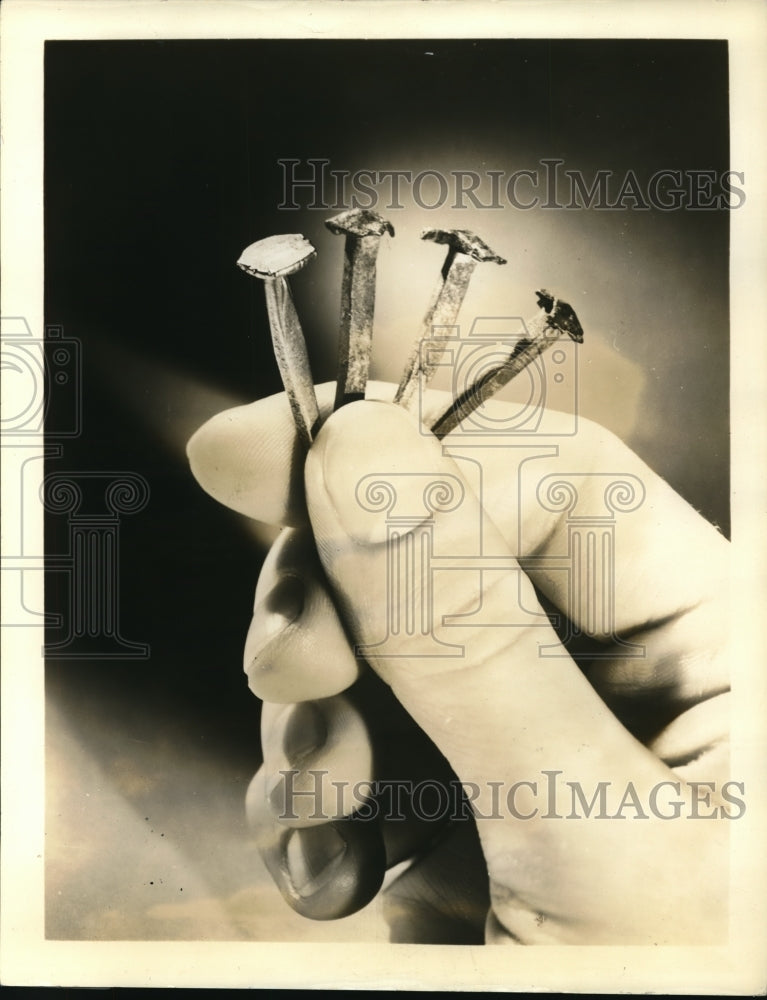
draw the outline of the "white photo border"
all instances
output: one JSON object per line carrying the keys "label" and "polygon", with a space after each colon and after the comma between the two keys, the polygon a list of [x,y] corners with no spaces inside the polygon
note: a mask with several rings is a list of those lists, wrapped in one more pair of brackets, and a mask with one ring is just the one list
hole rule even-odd
{"label": "white photo border", "polygon": [[[764,662],[764,547],[767,337],[761,332],[767,310],[767,147],[762,108],[767,85],[767,8],[757,0],[656,0],[652,2],[563,2],[368,0],[296,0],[279,4],[242,0],[227,3],[141,0],[114,2],[6,0],[2,10],[2,315],[25,317],[34,334],[43,331],[43,50],[46,39],[316,38],[477,37],[562,38],[727,38],[730,47],[731,162],[747,176],[748,202],[731,216],[732,508],[735,565],[732,618],[736,638],[733,766],[750,788],[748,816],[732,827],[731,943],[718,948],[548,948],[543,960],[539,949],[391,945],[185,942],[65,942],[44,939],[43,669],[41,628],[3,630],[3,817],[2,980],[4,985],[374,988],[384,989],[748,994],[766,989],[765,779],[767,678],[749,665]],[[42,535],[42,510],[29,508],[28,527]],[[14,489],[3,477],[4,494]]]}

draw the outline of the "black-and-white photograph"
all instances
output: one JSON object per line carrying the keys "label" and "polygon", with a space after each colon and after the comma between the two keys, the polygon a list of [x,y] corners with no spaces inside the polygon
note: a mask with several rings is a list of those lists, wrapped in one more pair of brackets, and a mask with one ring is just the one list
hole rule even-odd
{"label": "black-and-white photograph", "polygon": [[[734,299],[763,248],[733,256],[733,234],[764,186],[733,153],[733,47],[726,34],[515,32],[513,3],[498,5],[509,17],[505,32],[391,24],[378,31],[264,30],[248,38],[180,32],[51,33],[42,46],[39,315],[17,295],[3,294],[4,460],[4,640],[37,635],[42,705],[41,780],[38,929],[47,947],[154,944],[161,948],[256,945],[370,946],[378,972],[343,973],[285,958],[285,985],[432,989],[552,989],[552,946],[628,948],[698,950],[697,979],[659,970],[658,988],[743,991],[708,955],[732,947],[743,916],[739,844],[764,802],[737,737],[744,681],[762,668],[745,662],[732,611],[750,577],[731,554],[739,525],[736,452],[744,436],[743,405],[763,406],[758,372],[749,398],[742,372]],[[273,966],[216,967],[193,985],[281,985]],[[451,982],[403,962],[403,944],[459,970]],[[589,965],[570,984],[611,992],[619,982]],[[144,985],[142,966],[127,973],[92,985]],[[473,980],[467,960],[491,964]]]}

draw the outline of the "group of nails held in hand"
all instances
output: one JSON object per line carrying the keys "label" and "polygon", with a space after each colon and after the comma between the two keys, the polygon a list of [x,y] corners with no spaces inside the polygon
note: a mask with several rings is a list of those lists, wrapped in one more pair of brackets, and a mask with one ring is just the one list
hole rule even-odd
{"label": "group of nails held in hand", "polygon": [[[448,252],[419,337],[399,386],[369,381],[378,246],[393,226],[374,212],[356,209],[327,221],[328,229],[345,237],[337,382],[315,387],[287,279],[316,253],[302,235],[272,236],[245,249],[237,265],[263,280],[274,349],[285,392],[214,416],[188,442],[189,461],[199,484],[216,499],[239,513],[282,529],[261,570],[244,656],[250,688],[263,700],[261,734],[264,763],[251,783],[245,807],[264,863],[285,900],[306,918],[344,918],[380,894],[392,941],[448,943],[717,944],[727,935],[728,760],[727,543],[720,534],[612,433],[581,417],[576,432],[552,437],[525,471],[520,451],[498,445],[476,449],[479,481],[451,444],[459,441],[462,421],[481,406],[502,424],[512,405],[489,398],[562,336],[580,344],[584,336],[573,308],[546,291],[538,292],[539,311],[524,327],[507,355],[453,397],[427,388],[478,261],[505,262],[469,231],[427,230],[422,237],[447,245]],[[422,515],[446,552],[470,553],[481,523],[483,550],[497,557],[497,569],[435,572],[416,594],[398,592],[403,622],[415,602],[428,593],[429,634],[403,628],[371,656],[392,617],[392,547],[385,516],[359,503],[359,484],[370,475],[416,486],[425,475],[457,483],[463,499],[457,512],[433,508]],[[618,472],[642,482],[644,502],[615,523],[610,633],[588,628],[567,576],[550,568],[569,546],[567,516],[538,502],[536,487],[547,476],[566,474],[586,508],[608,473]],[[463,811],[430,821],[406,796],[393,808],[368,808],[379,787],[396,780],[411,788],[425,781],[465,790]],[[571,797],[558,811],[540,797],[552,773]],[[583,640],[576,653],[563,643],[563,621],[568,617]],[[413,520],[402,525],[397,552],[419,535]],[[593,806],[567,816],[575,786]],[[618,636],[629,637],[643,655],[626,658]],[[569,426],[567,416],[550,413],[548,427]],[[446,656],[434,655],[434,638],[445,644]]]}

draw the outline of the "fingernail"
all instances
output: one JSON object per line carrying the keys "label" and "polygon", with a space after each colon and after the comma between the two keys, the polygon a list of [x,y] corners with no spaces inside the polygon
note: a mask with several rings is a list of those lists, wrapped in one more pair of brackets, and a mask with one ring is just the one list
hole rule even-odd
{"label": "fingernail", "polygon": [[266,799],[270,809],[275,818],[288,825],[328,819],[325,811],[328,807],[323,794],[323,778],[327,775],[327,771],[321,768],[313,769],[306,767],[305,759],[309,752],[304,752],[304,766],[293,764],[283,767],[266,782]]}
{"label": "fingernail", "polygon": [[324,824],[313,828],[299,829],[292,832],[285,845],[285,861],[291,883],[298,894],[303,897],[311,896],[328,883],[339,866],[346,852],[347,846],[345,841],[332,824]]}
{"label": "fingernail", "polygon": [[[449,473],[439,445],[434,438],[424,432],[403,408],[373,401],[364,401],[340,408],[322,429],[309,456],[309,462],[322,461],[321,474],[325,492],[344,531],[360,544],[374,544],[387,541],[388,517],[407,519],[406,531],[434,515],[429,503],[429,483],[438,477],[444,479]],[[311,492],[308,504],[314,521]]]}
{"label": "fingernail", "polygon": [[327,725],[323,714],[314,702],[309,701],[297,704],[291,713],[284,732],[283,741],[283,750],[291,766],[296,767],[310,754],[324,744],[327,738]]}
{"label": "fingernail", "polygon": [[246,672],[274,639],[299,617],[303,610],[306,590],[303,580],[294,575],[283,575],[272,589],[259,603],[254,610],[253,624],[248,633],[244,653],[244,662]]}

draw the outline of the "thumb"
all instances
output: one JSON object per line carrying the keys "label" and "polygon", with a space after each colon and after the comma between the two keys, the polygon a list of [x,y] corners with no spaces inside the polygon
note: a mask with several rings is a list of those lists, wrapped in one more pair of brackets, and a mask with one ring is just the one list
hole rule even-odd
{"label": "thumb", "polygon": [[[377,402],[360,402],[340,409],[321,430],[306,462],[307,503],[319,552],[361,656],[389,683],[401,702],[443,751],[461,778],[479,782],[506,765],[513,740],[515,772],[521,763],[544,766],[561,761],[563,750],[600,727],[600,739],[615,737],[623,750],[627,732],[616,723],[606,734],[603,727],[613,718],[562,648],[560,657],[539,657],[539,646],[555,646],[559,643],[532,585],[501,537],[481,514],[480,502],[437,440],[422,429],[404,409]],[[552,738],[545,751],[536,721]]]}
{"label": "thumb", "polygon": [[[558,928],[588,927],[595,940],[611,934],[640,940],[646,932],[656,940],[680,919],[673,895],[657,899],[659,885],[668,887],[667,856],[689,850],[679,824],[645,823],[641,836],[624,823],[546,823],[552,802],[531,799],[552,773],[591,792],[599,782],[623,791],[630,783],[641,799],[673,773],[631,736],[606,707],[563,648],[553,657],[558,641],[531,584],[499,532],[483,516],[478,499],[440,443],[399,406],[363,400],[340,409],[324,424],[306,460],[305,477],[308,509],[320,556],[360,656],[389,684],[402,705],[441,750],[465,786],[473,806],[495,896],[495,911],[509,931],[522,939],[539,937],[540,913],[549,918],[544,935]],[[605,883],[613,903],[604,900],[599,915],[594,912],[594,878]],[[628,894],[633,894],[632,918],[621,912]]]}

